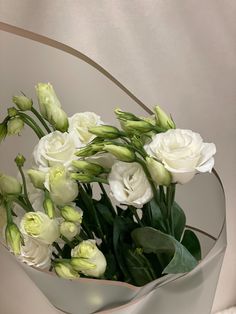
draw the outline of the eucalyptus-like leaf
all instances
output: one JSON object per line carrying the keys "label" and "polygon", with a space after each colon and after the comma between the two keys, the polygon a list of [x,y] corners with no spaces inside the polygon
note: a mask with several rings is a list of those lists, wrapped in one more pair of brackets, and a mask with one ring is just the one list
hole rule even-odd
{"label": "eucalyptus-like leaf", "polygon": [[181,238],[185,228],[186,222],[186,217],[184,212],[182,208],[175,202],[174,203],[172,207],[172,213],[173,223],[174,235],[177,240],[180,241]]}
{"label": "eucalyptus-like leaf", "polygon": [[186,229],[184,233],[183,238],[181,242],[188,250],[197,260],[201,260],[201,246],[199,241],[196,235],[192,230]]}
{"label": "eucalyptus-like leaf", "polygon": [[169,260],[168,264],[165,267],[162,272],[164,274],[172,274],[183,273],[191,271],[196,266],[198,262],[184,246],[173,237],[153,228],[149,227],[144,227],[136,229],[132,232],[132,237],[137,246],[138,247],[142,248],[145,253],[152,253],[159,254],[163,253],[165,257]]}

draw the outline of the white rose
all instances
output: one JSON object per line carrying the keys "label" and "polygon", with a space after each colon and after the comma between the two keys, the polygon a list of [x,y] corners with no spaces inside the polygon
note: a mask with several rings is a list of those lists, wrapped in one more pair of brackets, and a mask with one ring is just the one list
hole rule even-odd
{"label": "white rose", "polygon": [[140,207],[144,204],[151,200],[153,196],[152,189],[142,167],[139,163],[133,162],[134,163],[129,163],[118,161],[112,166],[111,171],[109,175],[108,180],[111,190],[116,200],[123,204],[132,205],[136,207]]}
{"label": "white rose", "polygon": [[41,243],[26,235],[24,235],[24,244],[21,248],[21,255],[19,256],[20,260],[21,260],[30,266],[33,266],[38,267],[42,269],[49,268],[50,266],[51,260],[52,248],[50,245],[46,245]]}
{"label": "white rose", "polygon": [[60,237],[59,224],[57,220],[55,219],[50,219],[45,213],[41,212],[27,212],[23,217],[20,223],[20,227],[22,234],[26,235],[34,239],[43,244],[51,244]]}
{"label": "white rose", "polygon": [[74,139],[72,135],[68,133],[62,133],[59,131],[55,131],[41,138],[35,148],[34,147],[33,155],[36,166],[42,171],[47,171],[49,167],[56,165],[61,164],[68,168],[71,166],[71,162],[78,158],[75,156],[76,148],[76,144]]}
{"label": "white rose", "polygon": [[78,185],[76,181],[72,179],[71,179],[70,175],[71,173],[62,165],[51,167],[50,170],[46,175],[45,185],[46,189],[50,192],[50,195],[52,199],[56,204],[57,205],[63,206],[73,201],[74,201],[78,194]]}
{"label": "white rose", "polygon": [[72,116],[72,117],[68,118],[69,122],[69,126],[68,131],[71,135],[72,134],[74,138],[76,136],[82,144],[83,145],[85,145],[95,138],[95,135],[91,134],[88,130],[93,127],[103,124],[101,120],[100,116],[99,116],[92,112],[84,112],[82,113],[77,113]]}
{"label": "white rose", "polygon": [[183,184],[191,180],[197,172],[211,172],[214,165],[214,160],[213,156],[216,152],[216,146],[212,143],[204,143],[200,135],[190,130],[176,129],[171,129],[164,133],[157,134],[153,137],[151,142],[145,146],[147,153],[162,162],[165,167],[172,175],[172,182],[175,182]]}

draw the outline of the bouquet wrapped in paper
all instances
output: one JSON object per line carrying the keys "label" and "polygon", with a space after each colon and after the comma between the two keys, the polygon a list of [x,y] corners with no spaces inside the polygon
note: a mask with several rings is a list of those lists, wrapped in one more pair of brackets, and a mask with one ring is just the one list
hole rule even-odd
{"label": "bouquet wrapped in paper", "polygon": [[[63,281],[69,290],[74,289],[81,296],[80,303],[93,295],[94,281],[101,282],[100,298],[109,297],[109,279],[114,290],[111,304],[125,304],[147,294],[155,288],[157,282],[162,283],[194,270],[201,260],[201,246],[197,233],[186,225],[186,217],[184,211],[175,199],[175,192],[179,185],[187,185],[198,174],[212,171],[216,149],[214,143],[206,143],[199,134],[189,130],[177,128],[173,119],[158,106],[154,108],[153,115],[146,117],[140,117],[116,108],[115,113],[121,127],[105,124],[99,115],[92,112],[79,112],[70,117],[63,110],[51,84],[40,83],[35,87],[40,110],[36,109],[32,101],[24,94],[13,97],[14,107],[9,108],[7,115],[0,125],[0,139],[2,140],[8,135],[20,134],[24,126],[29,126],[35,133],[38,138],[38,143],[33,149],[31,167],[25,169],[25,156],[18,154],[15,159],[19,174],[16,178],[0,172],[0,188],[1,216],[5,215],[6,223],[4,229],[6,242],[9,248],[24,264],[44,270],[44,274],[52,273],[59,277],[52,277],[54,289],[59,281]],[[106,305],[90,301],[90,305],[81,306],[81,313],[90,313],[102,308],[106,309]],[[78,279],[87,280],[87,285],[76,290]],[[106,288],[101,286],[106,282]]]}

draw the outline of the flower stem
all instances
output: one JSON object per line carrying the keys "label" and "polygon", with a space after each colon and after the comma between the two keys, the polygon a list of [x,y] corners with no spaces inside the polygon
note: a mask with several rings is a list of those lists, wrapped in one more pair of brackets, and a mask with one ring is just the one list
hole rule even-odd
{"label": "flower stem", "polygon": [[4,204],[5,206],[7,218],[7,224],[9,225],[13,223],[12,211],[11,206],[11,202],[7,200],[8,201],[3,202],[6,204]]}
{"label": "flower stem", "polygon": [[30,212],[31,211],[26,204],[22,201],[18,199],[13,199],[13,202],[16,203],[23,208],[26,212]]}
{"label": "flower stem", "polygon": [[39,138],[41,138],[46,135],[45,134],[35,121],[28,115],[22,112],[19,112],[19,114],[22,119],[27,125],[31,127]]}
{"label": "flower stem", "polygon": [[133,206],[129,206],[129,207],[132,212],[138,223],[141,227],[144,227],[144,225],[139,216],[137,212],[137,209]]}
{"label": "flower stem", "polygon": [[34,210],[28,197],[27,187],[26,182],[25,176],[21,166],[18,166],[18,168],[22,178],[23,187],[24,195],[26,203],[26,206],[28,206],[30,210],[28,211],[34,211]]}
{"label": "flower stem", "polygon": [[31,108],[31,112],[35,115],[45,128],[48,133],[51,133],[51,131],[44,119],[38,111],[33,107]]}
{"label": "flower stem", "polygon": [[167,205],[167,219],[169,222],[171,233],[174,237],[174,232],[173,215],[173,211],[172,209],[175,197],[175,184],[172,183],[171,185],[167,187],[166,197]]}
{"label": "flower stem", "polygon": [[102,183],[100,182],[99,181],[99,185],[104,196],[106,200],[109,205],[110,211],[111,209],[112,214],[116,216],[116,212],[109,197],[108,196],[106,191]]}

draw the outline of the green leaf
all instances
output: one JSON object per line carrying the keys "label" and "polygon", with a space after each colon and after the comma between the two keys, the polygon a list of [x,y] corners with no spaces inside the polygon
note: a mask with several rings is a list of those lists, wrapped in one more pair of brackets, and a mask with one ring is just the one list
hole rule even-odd
{"label": "green leaf", "polygon": [[0,124],[0,143],[4,140],[7,135],[7,123],[3,122],[1,123]]}
{"label": "green leaf", "polygon": [[197,265],[197,261],[184,246],[173,237],[153,228],[149,227],[145,227],[136,229],[132,233],[132,237],[137,246],[143,248],[144,253],[149,253],[162,254],[166,257],[168,261],[162,273],[171,273],[173,274],[189,272]]}
{"label": "green leaf", "polygon": [[143,207],[142,212],[143,210],[142,222],[146,225],[162,231],[165,231],[165,226],[163,221],[163,217],[160,208],[154,199],[153,199],[148,203],[146,203]]}
{"label": "green leaf", "polygon": [[173,226],[174,230],[174,234],[175,238],[179,241],[181,238],[182,234],[183,234],[186,223],[186,217],[184,212],[180,206],[175,202],[174,203],[172,207]]}
{"label": "green leaf", "polygon": [[148,260],[143,254],[141,249],[137,249],[133,250],[127,249],[129,250],[124,250],[125,254],[124,254],[127,267],[134,281],[134,284],[138,286],[142,286],[155,279],[156,277],[151,265]]}
{"label": "green leaf", "polygon": [[192,230],[186,229],[184,233],[184,234],[183,238],[181,242],[183,246],[185,246],[188,250],[197,260],[201,260],[201,248],[200,243],[196,235]]}
{"label": "green leaf", "polygon": [[119,277],[117,266],[117,264],[113,253],[111,252],[107,253],[109,254],[105,254],[105,256],[107,263],[106,271],[105,272],[104,277],[109,280],[117,280]]}
{"label": "green leaf", "polygon": [[124,258],[124,253],[122,249],[124,243],[131,246],[132,242],[130,236],[131,231],[137,227],[137,223],[136,225],[131,219],[117,216],[114,221],[113,232],[113,243],[116,259],[119,266],[127,282],[131,282],[131,278],[126,266]]}
{"label": "green leaf", "polygon": [[107,224],[112,225],[113,225],[114,219],[113,215],[111,214],[110,210],[107,206],[103,204],[99,201],[98,201],[94,204],[96,204],[96,207],[98,211],[103,218]]}

